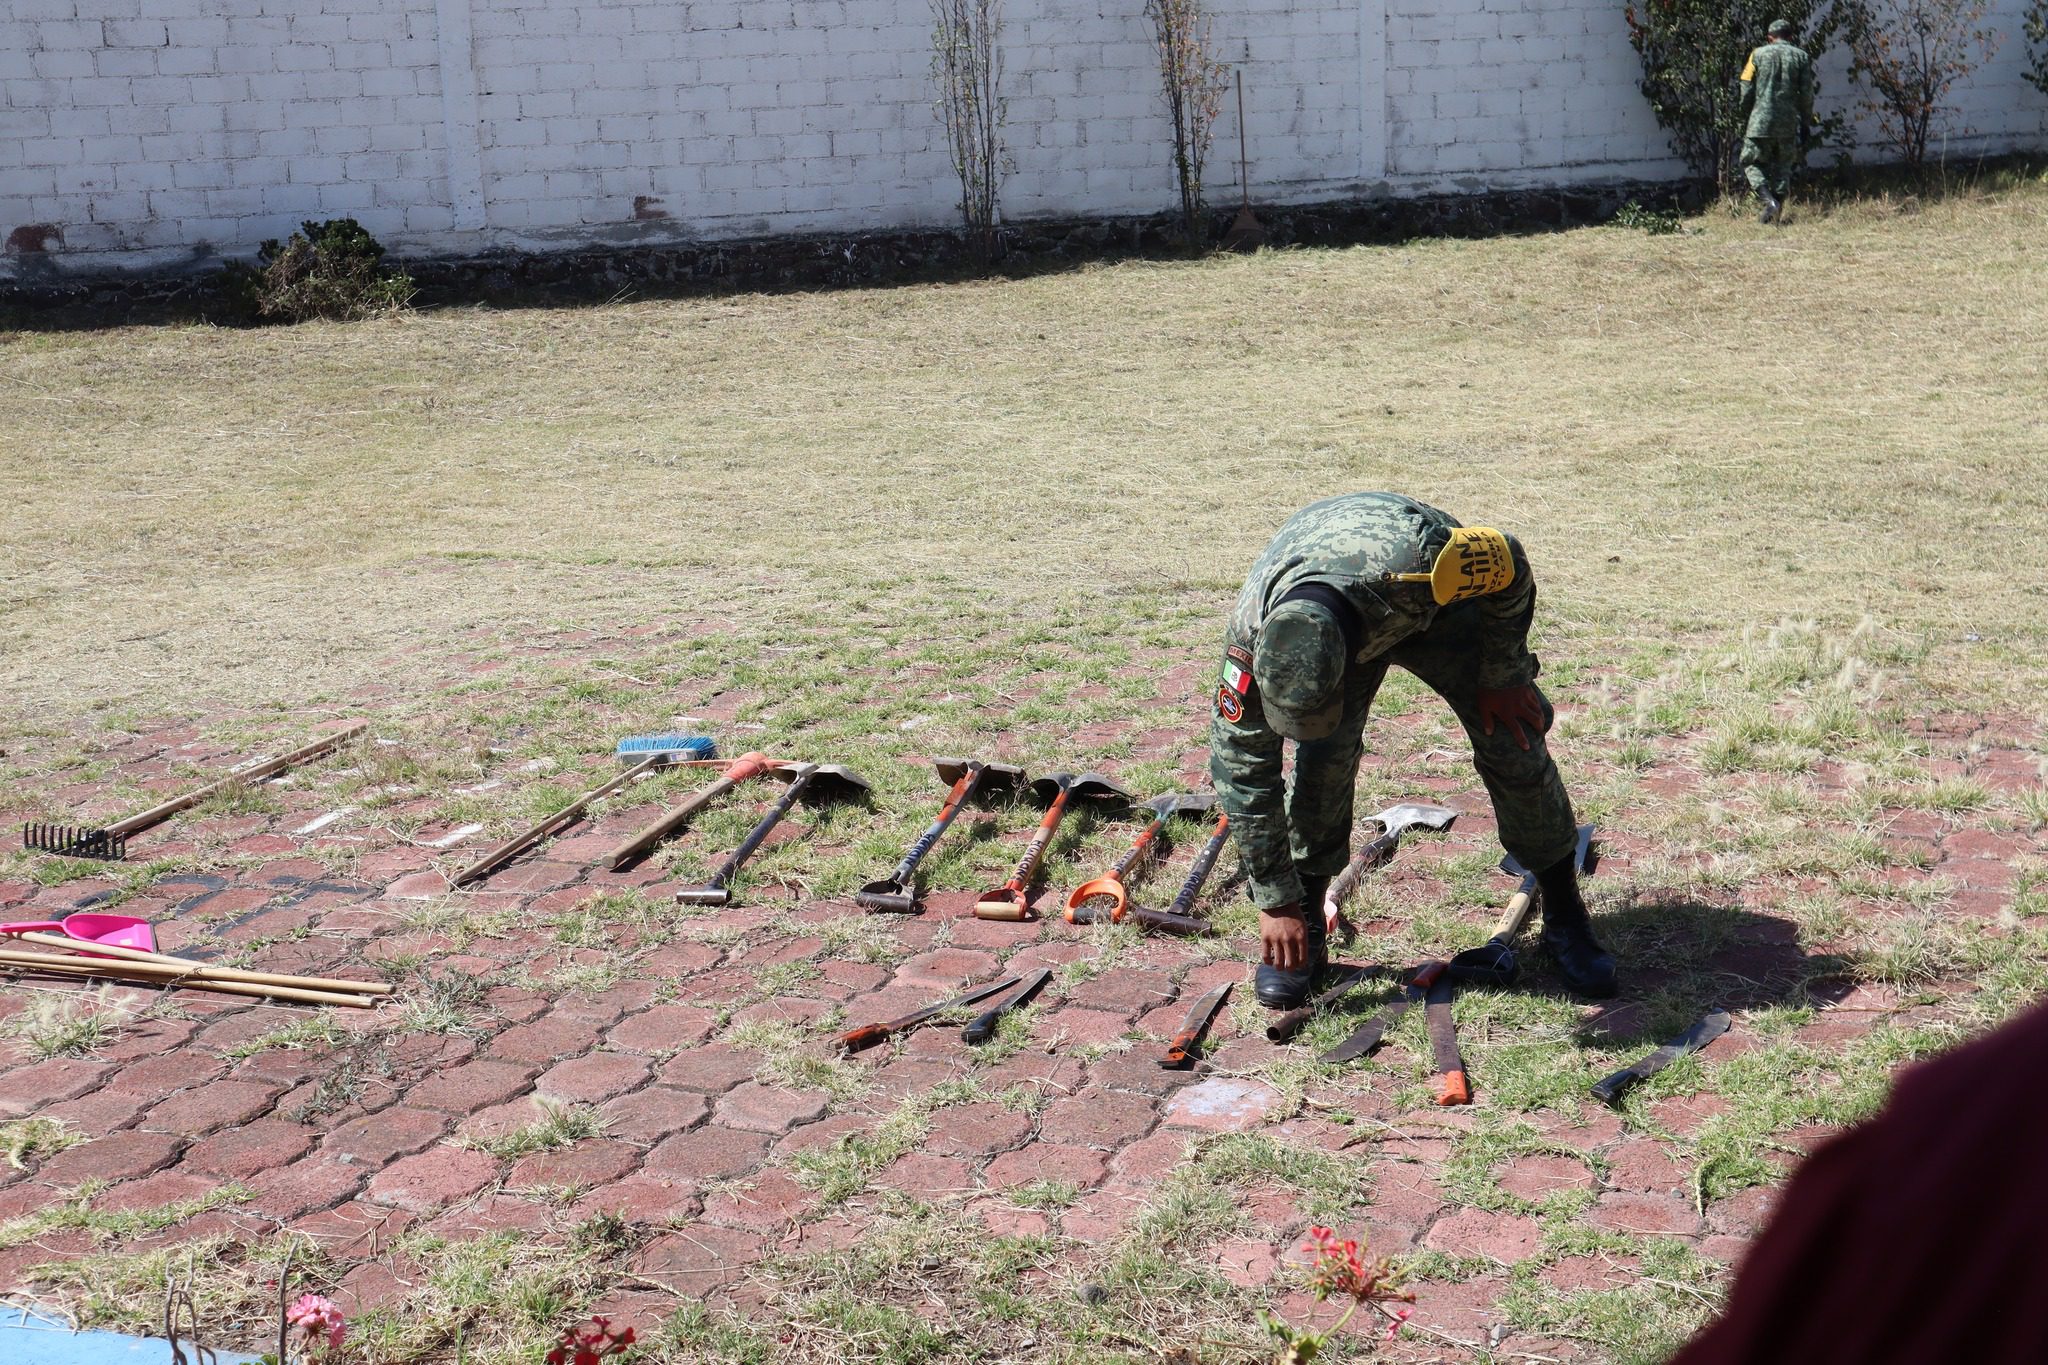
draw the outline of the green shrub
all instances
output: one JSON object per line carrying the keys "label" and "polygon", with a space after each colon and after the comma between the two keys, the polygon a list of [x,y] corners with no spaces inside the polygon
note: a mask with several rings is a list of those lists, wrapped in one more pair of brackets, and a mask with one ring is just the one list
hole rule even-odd
{"label": "green shrub", "polygon": [[321,222],[306,221],[287,241],[267,240],[260,247],[256,266],[234,263],[224,271],[223,290],[249,317],[297,322],[317,318],[356,320],[404,309],[416,291],[411,277],[383,262],[385,248],[352,217]]}
{"label": "green shrub", "polygon": [[1617,227],[1638,229],[1650,235],[1678,234],[1683,229],[1676,210],[1646,208],[1637,201],[1631,199],[1619,210],[1611,221]]}

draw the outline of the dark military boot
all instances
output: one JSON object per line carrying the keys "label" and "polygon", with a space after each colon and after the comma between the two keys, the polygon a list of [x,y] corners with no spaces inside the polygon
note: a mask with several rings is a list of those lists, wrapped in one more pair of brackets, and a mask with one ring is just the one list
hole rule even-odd
{"label": "dark military boot", "polygon": [[1296,1008],[1307,1000],[1317,976],[1327,964],[1327,936],[1322,907],[1331,879],[1327,877],[1302,877],[1303,897],[1300,907],[1307,933],[1307,964],[1301,970],[1285,971],[1266,964],[1259,965],[1255,974],[1255,993],[1259,1002],[1268,1008],[1284,1010]]}
{"label": "dark military boot", "polygon": [[1538,874],[1542,914],[1541,940],[1568,986],[1577,994],[1593,998],[1610,998],[1617,993],[1617,976],[1614,958],[1594,939],[1589,914],[1579,891],[1575,857],[1569,856]]}
{"label": "dark military boot", "polygon": [[1771,224],[1778,216],[1781,210],[1781,204],[1778,198],[1767,190],[1759,191],[1762,204],[1758,220],[1762,224]]}

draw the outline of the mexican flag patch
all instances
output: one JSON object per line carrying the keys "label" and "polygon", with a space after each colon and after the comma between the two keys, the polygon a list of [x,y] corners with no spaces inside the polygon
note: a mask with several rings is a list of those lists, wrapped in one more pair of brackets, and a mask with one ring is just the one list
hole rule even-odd
{"label": "mexican flag patch", "polygon": [[1223,667],[1223,679],[1224,685],[1241,697],[1248,695],[1252,685],[1252,678],[1250,672],[1233,660],[1226,660]]}

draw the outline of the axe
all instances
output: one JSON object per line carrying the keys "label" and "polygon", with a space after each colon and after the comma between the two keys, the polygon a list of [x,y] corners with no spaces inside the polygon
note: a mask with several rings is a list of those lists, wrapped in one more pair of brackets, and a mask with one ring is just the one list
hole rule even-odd
{"label": "axe", "polygon": [[[1450,973],[1462,983],[1508,988],[1518,979],[1519,963],[1511,942],[1523,927],[1537,891],[1537,877],[1510,854],[1502,857],[1500,869],[1521,878],[1519,887],[1505,907],[1491,938],[1485,944],[1460,952],[1450,960]],[[1594,826],[1586,823],[1578,827],[1574,866],[1583,875],[1596,861],[1592,849]]]}

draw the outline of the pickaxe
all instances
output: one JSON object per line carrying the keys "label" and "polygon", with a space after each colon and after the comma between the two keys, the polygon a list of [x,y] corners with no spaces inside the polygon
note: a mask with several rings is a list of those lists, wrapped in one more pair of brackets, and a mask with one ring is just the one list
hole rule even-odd
{"label": "pickaxe", "polygon": [[[1492,936],[1485,944],[1459,953],[1450,959],[1450,973],[1461,983],[1508,988],[1518,979],[1519,959],[1510,944],[1523,925],[1537,893],[1537,877],[1510,854],[1502,857],[1500,869],[1521,878],[1519,887],[1505,907]],[[1578,826],[1574,866],[1582,874],[1590,870],[1596,860],[1592,850],[1593,824]]]}
{"label": "pickaxe", "polygon": [[[1205,812],[1213,806],[1213,796],[1170,793],[1147,801],[1142,808],[1152,810],[1153,818],[1144,828],[1132,846],[1107,874],[1084,883],[1075,889],[1068,898],[1066,916],[1068,922],[1079,924],[1095,922],[1107,910],[1111,919],[1122,920],[1129,900],[1124,878],[1145,858],[1168,821],[1175,815]],[[1107,898],[1111,903],[1107,906],[1087,906],[1088,901]]]}
{"label": "pickaxe", "polygon": [[914,870],[968,803],[996,795],[1013,796],[1026,775],[1022,767],[973,759],[936,758],[933,764],[941,779],[952,784],[940,814],[913,843],[889,877],[869,882],[856,895],[856,903],[871,911],[911,914],[918,911]]}
{"label": "pickaxe", "polygon": [[1045,814],[1010,879],[1003,885],[981,893],[973,910],[978,919],[1024,921],[1031,917],[1026,890],[1036,873],[1042,857],[1068,807],[1075,801],[1131,803],[1131,794],[1106,777],[1094,772],[1077,775],[1062,771],[1033,780],[1028,787],[1034,799],[1046,805]]}
{"label": "pickaxe", "polygon": [[732,854],[716,870],[705,885],[676,892],[677,902],[721,906],[731,903],[731,894],[727,884],[799,799],[807,796],[819,802],[851,797],[865,797],[872,785],[851,770],[838,765],[802,763],[775,772],[789,782],[788,788]]}
{"label": "pickaxe", "polygon": [[1342,913],[1342,906],[1354,891],[1365,873],[1391,857],[1404,833],[1413,827],[1441,831],[1449,828],[1458,816],[1456,811],[1443,807],[1410,802],[1391,806],[1372,818],[1383,832],[1361,849],[1330,885],[1323,908],[1327,935],[1335,935],[1340,924],[1350,928]]}

